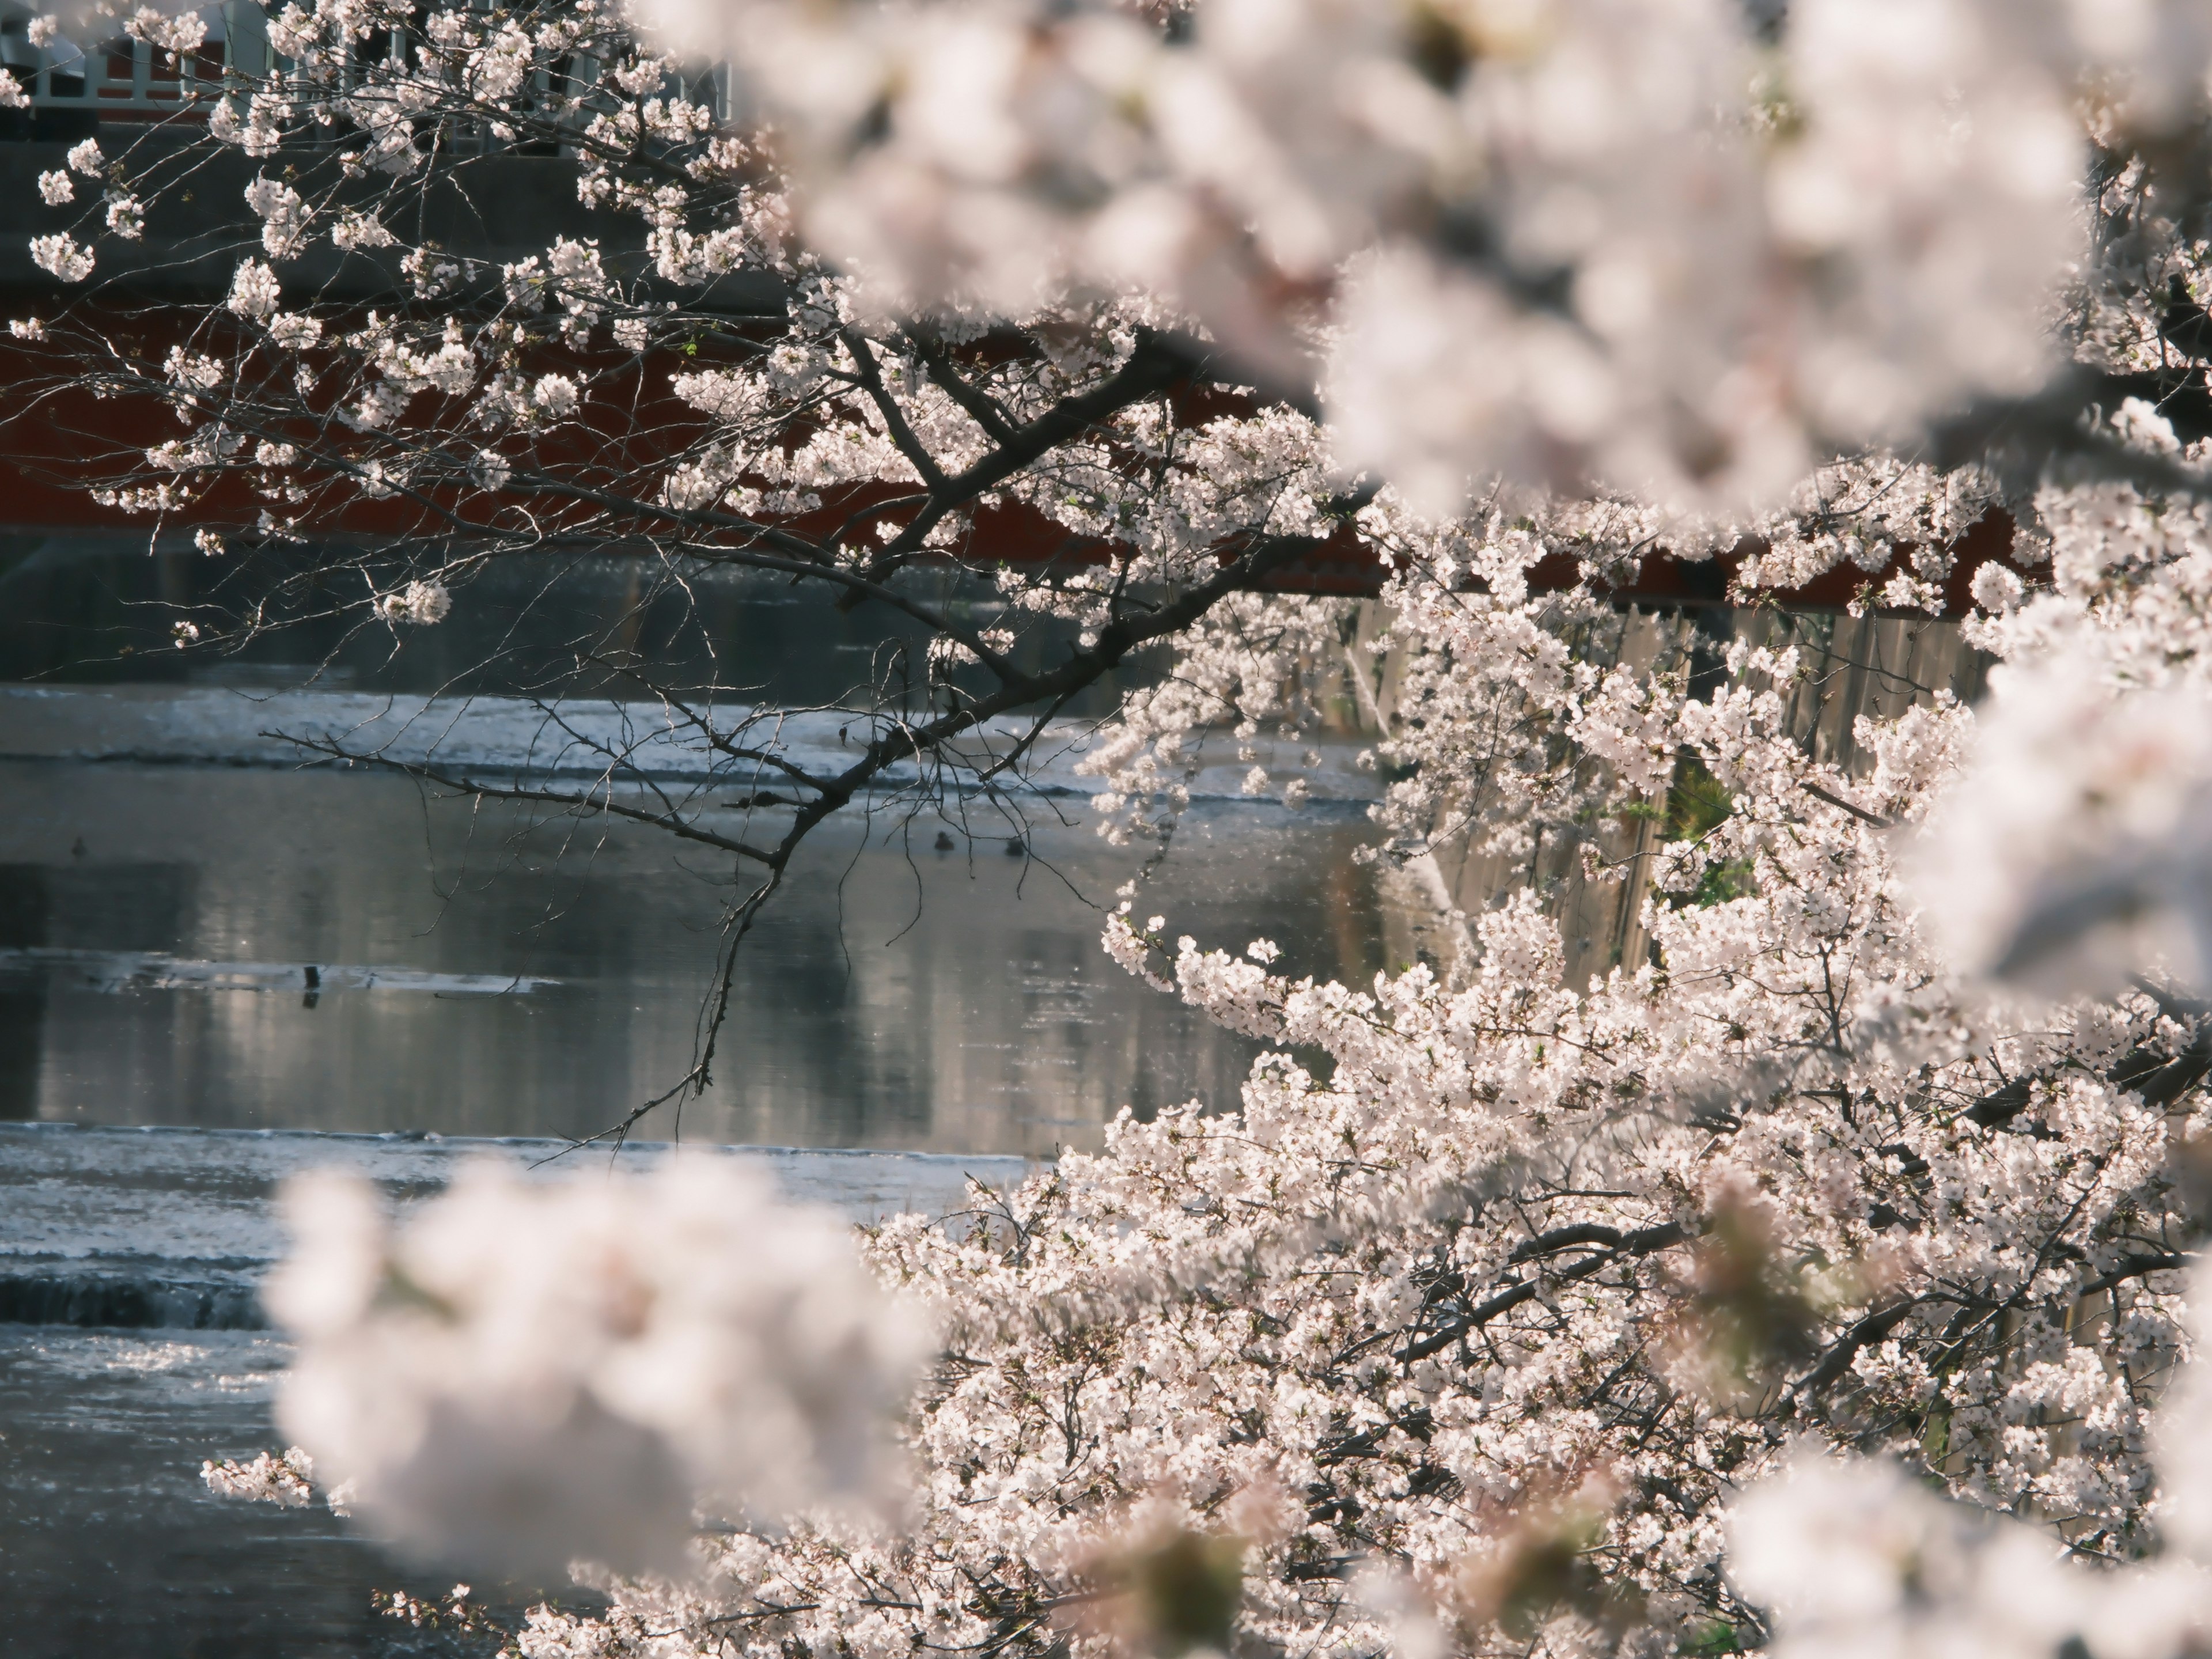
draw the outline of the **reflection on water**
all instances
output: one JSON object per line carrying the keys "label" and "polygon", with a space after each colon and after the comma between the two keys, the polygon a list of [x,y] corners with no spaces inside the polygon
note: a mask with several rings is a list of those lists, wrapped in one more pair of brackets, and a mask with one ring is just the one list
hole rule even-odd
{"label": "reflection on water", "polygon": [[[238,769],[7,763],[0,773],[0,1115],[85,1121],[569,1136],[592,1132],[683,1074],[713,967],[723,868],[635,825],[513,844],[506,823],[386,775]],[[733,1010],[708,1096],[683,1108],[682,1133],[714,1142],[1036,1152],[1096,1143],[1098,1126],[1125,1103],[1144,1113],[1191,1097],[1230,1102],[1256,1048],[1122,975],[1097,948],[1102,912],[1140,854],[1107,848],[1084,821],[1037,830],[1032,858],[1006,855],[999,839],[937,852],[931,835],[870,838],[857,822],[825,827],[738,957]],[[1364,975],[1381,964],[1381,927],[1371,880],[1350,856],[1369,832],[1358,817],[1228,805],[1195,809],[1142,904],[1205,941],[1236,949],[1261,933],[1279,939],[1294,971]],[[544,980],[483,995],[489,981]]]}

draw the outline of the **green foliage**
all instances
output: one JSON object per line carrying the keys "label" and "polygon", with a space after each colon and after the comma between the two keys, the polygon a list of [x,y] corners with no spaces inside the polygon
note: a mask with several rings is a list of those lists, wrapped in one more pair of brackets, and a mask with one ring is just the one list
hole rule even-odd
{"label": "green foliage", "polygon": [[1717,1620],[1691,1629],[1684,1633],[1677,1650],[1680,1654],[1686,1656],[1719,1656],[1736,1654],[1744,1651],[1736,1627],[1728,1622]]}
{"label": "green foliage", "polygon": [[1753,890],[1753,866],[1748,860],[1717,860],[1707,867],[1697,888],[1685,902],[1692,908],[1706,908],[1749,895]]}
{"label": "green foliage", "polygon": [[1735,808],[1732,796],[1694,753],[1684,752],[1677,759],[1666,804],[1663,838],[1669,841],[1694,840],[1705,836],[1729,817]]}
{"label": "green foliage", "polygon": [[[1734,812],[1734,798],[1697,756],[1686,750],[1678,757],[1666,803],[1661,832],[1662,841],[1698,841],[1716,829]],[[1694,908],[1708,907],[1747,895],[1753,889],[1753,868],[1748,860],[1714,860],[1705,870],[1696,890],[1677,902]]]}

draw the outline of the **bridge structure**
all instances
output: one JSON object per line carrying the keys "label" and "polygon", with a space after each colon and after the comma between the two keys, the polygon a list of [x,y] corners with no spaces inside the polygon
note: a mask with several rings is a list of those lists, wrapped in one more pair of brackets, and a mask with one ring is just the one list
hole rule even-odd
{"label": "bridge structure", "polygon": [[[228,289],[238,258],[258,243],[260,223],[244,205],[244,186],[271,164],[228,150],[193,158],[191,184],[151,198],[140,240],[101,242],[99,285],[88,294],[70,292],[31,262],[29,240],[69,224],[72,210],[46,206],[35,186],[39,173],[66,167],[66,149],[81,137],[101,136],[105,149],[156,161],[191,144],[216,99],[234,96],[241,77],[283,68],[270,51],[264,10],[252,0],[226,0],[203,11],[208,37],[198,52],[177,60],[140,40],[30,45],[21,0],[0,0],[0,65],[32,94],[29,112],[0,112],[0,307],[8,316],[97,313],[101,331],[156,362]],[[35,347],[0,337],[0,545],[64,537],[143,535],[146,523],[95,503],[88,484],[100,470],[175,434],[174,418],[151,400],[98,400],[53,390],[56,363]],[[541,251],[555,235],[598,240],[611,268],[644,266],[642,228],[635,218],[593,210],[576,200],[575,163],[555,145],[514,145],[476,134],[409,204],[410,235],[493,269]],[[1799,611],[1881,611],[1880,592],[1917,550],[1904,548],[1881,569],[1843,566],[1800,587],[1744,592],[1736,578],[1755,543],[1706,559],[1678,559],[1660,550],[1612,574],[1592,573],[1570,554],[1554,554],[1530,574],[1537,592],[1589,586],[1625,607],[1686,611],[1755,602]],[[1112,547],[1084,541],[1018,504],[981,509],[957,562],[982,568],[1108,561]],[[341,252],[325,240],[286,266],[286,286],[363,309],[404,292],[392,252]],[[1382,592],[1386,571],[1348,529],[1269,580],[1279,591],[1368,597]],[[1942,614],[1966,615],[1973,574],[1990,559],[2012,563],[2013,524],[1992,514],[1954,547]],[[772,325],[785,297],[771,275],[739,272],[715,285],[703,304],[737,327]],[[635,364],[631,410],[664,421],[672,437],[690,437],[698,418],[666,391],[681,359],[650,355]],[[187,520],[166,523],[156,536],[187,543],[197,527],[228,528],[253,516],[216,490]],[[368,539],[407,532],[367,502],[331,535]],[[23,392],[41,386],[34,419],[19,417]],[[726,101],[720,77],[708,76],[693,93]],[[594,80],[598,66],[584,61],[568,66],[578,82]],[[306,145],[301,161],[328,158]],[[378,186],[359,185],[365,203]]]}

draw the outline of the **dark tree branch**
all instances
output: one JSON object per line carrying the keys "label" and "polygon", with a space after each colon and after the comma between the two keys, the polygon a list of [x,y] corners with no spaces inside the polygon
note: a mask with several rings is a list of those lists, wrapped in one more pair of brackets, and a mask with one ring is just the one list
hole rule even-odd
{"label": "dark tree branch", "polygon": [[1465,1316],[1401,1349],[1395,1358],[1407,1365],[1442,1352],[1486,1323],[1536,1297],[1547,1283],[1571,1283],[1587,1279],[1618,1262],[1644,1256],[1679,1245],[1698,1235],[1699,1229],[1677,1222],[1618,1235],[1616,1243],[1558,1272],[1540,1274],[1522,1281],[1476,1305]]}

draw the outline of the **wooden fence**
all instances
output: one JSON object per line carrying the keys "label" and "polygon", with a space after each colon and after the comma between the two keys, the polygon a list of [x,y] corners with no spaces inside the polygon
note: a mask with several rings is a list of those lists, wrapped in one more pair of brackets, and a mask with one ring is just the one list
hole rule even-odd
{"label": "wooden fence", "polygon": [[[1789,727],[1814,757],[1857,775],[1872,765],[1854,736],[1858,717],[1889,720],[1946,690],[1971,702],[1983,690],[1990,659],[1965,642],[1954,620],[1716,607],[1704,611],[1632,612],[1625,618],[1613,659],[1643,668],[1669,660],[1716,663],[1730,641],[1798,648],[1802,668],[1789,696]],[[1426,959],[1447,973],[1465,951],[1468,929],[1448,915],[1453,909],[1472,917],[1518,888],[1534,886],[1562,928],[1566,983],[1581,987],[1620,963],[1638,962],[1650,949],[1640,916],[1653,853],[1668,828],[1660,816],[1611,818],[1540,838],[1532,854],[1513,858],[1473,853],[1464,838],[1437,846],[1431,862],[1385,878],[1385,951],[1391,969]],[[1371,602],[1364,607],[1352,672],[1368,674],[1374,695],[1364,700],[1369,730],[1394,717],[1403,663],[1392,653],[1375,658],[1362,648],[1382,635],[1387,620]],[[1584,848],[1595,844],[1595,874],[1585,873]]]}

